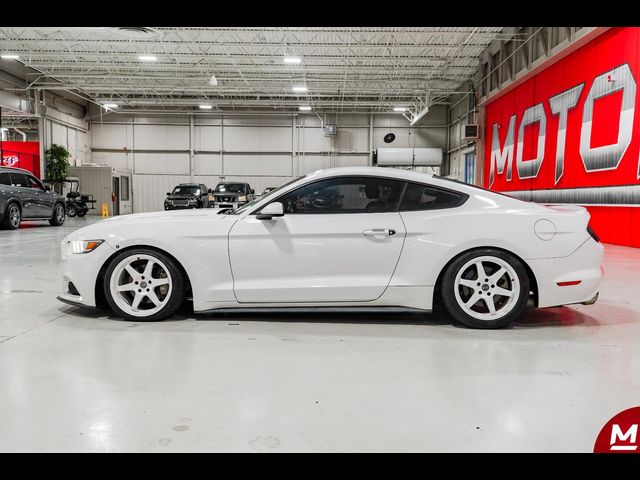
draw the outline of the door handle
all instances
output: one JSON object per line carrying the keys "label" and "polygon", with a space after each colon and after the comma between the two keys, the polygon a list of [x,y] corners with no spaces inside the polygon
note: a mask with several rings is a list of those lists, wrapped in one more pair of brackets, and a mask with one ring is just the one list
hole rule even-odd
{"label": "door handle", "polygon": [[370,229],[363,231],[363,235],[366,236],[388,236],[395,235],[396,231],[392,229],[382,228],[379,228],[375,229]]}

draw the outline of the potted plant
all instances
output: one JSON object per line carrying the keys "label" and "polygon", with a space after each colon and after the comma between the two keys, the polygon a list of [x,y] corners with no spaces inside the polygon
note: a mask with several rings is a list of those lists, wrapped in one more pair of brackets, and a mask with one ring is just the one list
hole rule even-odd
{"label": "potted plant", "polygon": [[48,181],[54,185],[54,191],[61,193],[62,184],[66,178],[69,170],[70,165],[68,159],[70,155],[69,151],[61,145],[53,144],[45,151],[46,165],[46,177]]}

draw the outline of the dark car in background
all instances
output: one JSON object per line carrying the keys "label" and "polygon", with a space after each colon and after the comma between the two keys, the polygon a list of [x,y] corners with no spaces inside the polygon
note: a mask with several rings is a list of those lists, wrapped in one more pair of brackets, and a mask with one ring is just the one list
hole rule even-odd
{"label": "dark car in background", "polygon": [[213,206],[217,208],[232,208],[234,209],[256,199],[255,192],[248,183],[230,182],[221,182],[210,193],[213,198]]}
{"label": "dark car in background", "polygon": [[172,192],[168,192],[164,204],[164,209],[167,210],[181,209],[198,208],[207,208],[209,205],[207,186],[203,184],[189,183],[176,185]]}
{"label": "dark car in background", "polygon": [[19,168],[0,167],[0,226],[7,229],[17,229],[23,220],[48,220],[52,226],[59,226],[64,223],[66,214],[65,199],[47,187],[30,172]]}

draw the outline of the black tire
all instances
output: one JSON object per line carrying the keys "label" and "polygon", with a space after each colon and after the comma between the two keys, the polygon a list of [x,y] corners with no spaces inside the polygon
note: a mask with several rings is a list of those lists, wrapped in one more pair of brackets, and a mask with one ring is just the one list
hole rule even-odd
{"label": "black tire", "polygon": [[19,228],[22,219],[21,214],[21,210],[20,205],[16,202],[12,202],[7,205],[3,219],[2,224],[3,228],[11,230],[15,230]]}
{"label": "black tire", "polygon": [[[488,248],[475,250],[466,253],[455,259],[447,268],[443,276],[441,293],[442,301],[447,311],[454,319],[471,328],[486,329],[506,328],[520,317],[524,310],[528,301],[530,288],[528,275],[522,263],[512,255],[502,251]],[[493,319],[479,319],[471,315],[464,310],[456,297],[456,277],[462,268],[466,271],[471,267],[465,267],[470,261],[479,257],[495,257],[509,264],[517,276],[519,288],[516,299],[507,305],[506,296],[502,297],[498,294],[491,299],[495,306],[495,298],[499,298],[498,302],[503,302],[506,313]],[[485,294],[490,295],[492,290],[491,282],[485,283],[482,278],[477,278],[479,286],[471,288],[459,285],[458,296],[462,298],[462,294],[466,292],[469,297],[474,294],[475,288],[480,289],[476,292],[480,295]],[[482,311],[483,306],[478,304],[481,300],[488,312],[488,305],[485,298],[480,296],[477,303],[471,306]],[[509,282],[508,276],[502,278],[502,282]],[[490,266],[491,262],[487,260],[485,266]],[[495,309],[499,314],[499,308]]]}
{"label": "black tire", "polygon": [[[165,254],[152,249],[144,248],[135,248],[121,253],[112,259],[105,273],[104,282],[104,292],[107,303],[113,312],[117,315],[131,321],[160,321],[171,317],[184,302],[186,294],[186,282],[181,270],[178,266],[175,261]],[[116,303],[112,295],[110,285],[112,276],[117,265],[123,260],[129,257],[134,257],[137,255],[148,255],[156,258],[166,265],[172,280],[173,284],[172,290],[169,299],[162,309],[155,313],[146,317],[140,316],[132,315],[121,309]]]}
{"label": "black tire", "polygon": [[71,204],[67,206],[67,208],[66,213],[68,217],[73,217],[77,216],[78,211],[76,206],[72,204]]}
{"label": "black tire", "polygon": [[61,203],[57,203],[54,207],[52,217],[49,221],[50,225],[55,226],[60,226],[64,224],[65,218],[65,206]]}
{"label": "black tire", "polygon": [[86,215],[87,211],[83,210],[79,210],[81,211],[78,211],[77,216],[80,217],[84,217]]}

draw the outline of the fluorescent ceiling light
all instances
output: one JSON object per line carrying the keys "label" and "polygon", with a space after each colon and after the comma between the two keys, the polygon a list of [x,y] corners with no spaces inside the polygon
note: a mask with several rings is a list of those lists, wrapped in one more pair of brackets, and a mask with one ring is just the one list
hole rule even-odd
{"label": "fluorescent ceiling light", "polygon": [[217,86],[218,82],[215,76],[216,75],[212,75],[208,82],[209,85],[212,86]]}
{"label": "fluorescent ceiling light", "polygon": [[156,56],[148,55],[142,55],[138,56],[138,58],[140,61],[144,61],[149,62],[157,61],[157,57]]}
{"label": "fluorescent ceiling light", "polygon": [[292,90],[295,92],[307,92],[308,88],[306,86],[302,85],[300,86],[293,86]]}
{"label": "fluorescent ceiling light", "polygon": [[284,63],[291,64],[300,64],[301,62],[301,58],[297,57],[285,57],[284,59]]}
{"label": "fluorescent ceiling light", "polygon": [[118,105],[114,103],[107,103],[103,104],[103,107],[107,109],[114,109],[118,107]]}
{"label": "fluorescent ceiling light", "polygon": [[303,106],[299,106],[299,110],[302,111],[311,111],[312,109],[312,107],[307,105]]}
{"label": "fluorescent ceiling light", "polygon": [[11,59],[16,60],[20,58],[19,55],[15,54],[2,54],[1,56],[0,54],[0,58],[5,59]]}
{"label": "fluorescent ceiling light", "polygon": [[213,108],[212,105],[203,104],[198,106],[200,107],[198,108],[205,110],[209,110]]}
{"label": "fluorescent ceiling light", "polygon": [[394,106],[393,111],[398,112],[404,112],[408,109],[405,107],[395,107]]}

